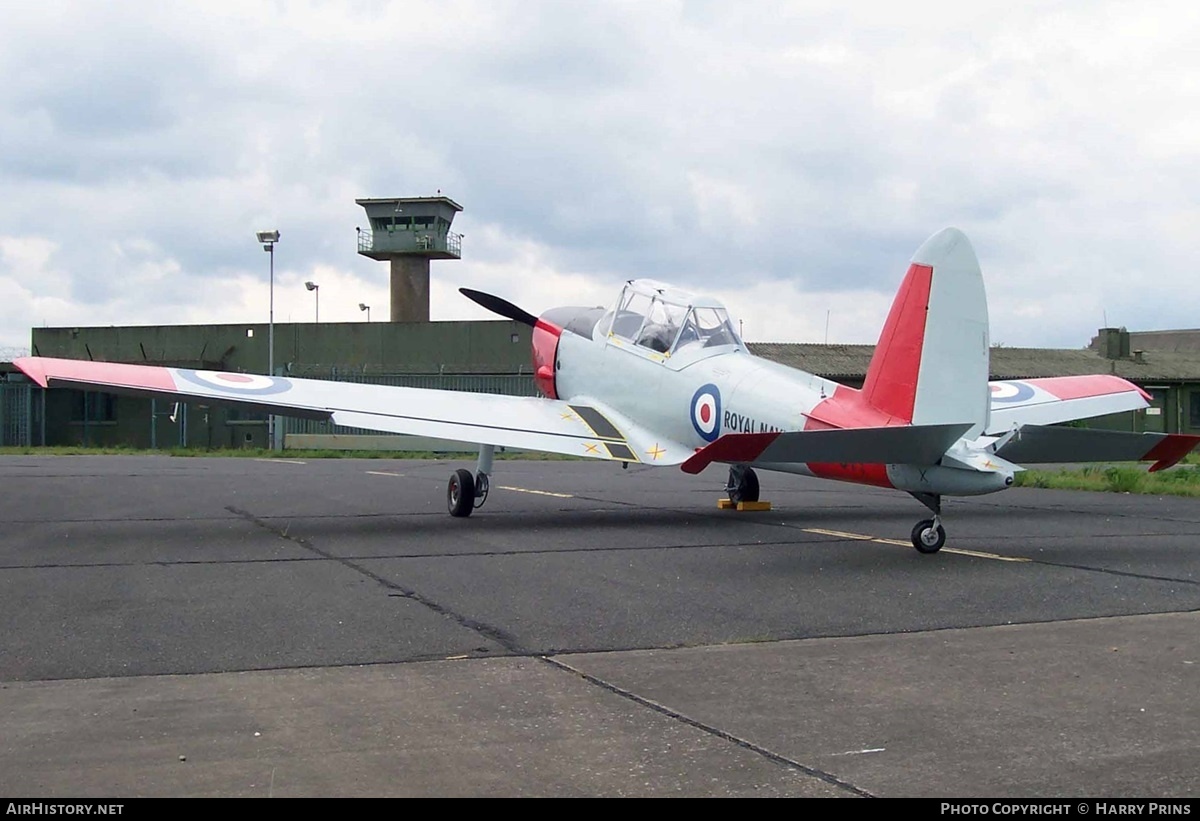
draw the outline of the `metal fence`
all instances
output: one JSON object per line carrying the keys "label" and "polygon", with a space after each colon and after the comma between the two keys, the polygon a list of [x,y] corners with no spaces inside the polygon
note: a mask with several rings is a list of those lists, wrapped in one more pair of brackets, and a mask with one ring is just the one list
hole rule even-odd
{"label": "metal fence", "polygon": [[40,429],[40,415],[43,403],[35,400],[33,385],[16,383],[0,382],[0,446],[32,446],[35,441],[41,442]]}
{"label": "metal fence", "polygon": [[[304,373],[305,378],[325,378],[340,381],[469,392],[525,396],[536,396],[536,388],[530,374],[353,374],[342,369],[329,368],[320,373]],[[0,446],[26,447],[45,444],[45,392],[33,384],[0,381]],[[375,431],[338,426],[328,422],[282,416],[277,416],[278,435],[291,434],[362,434],[385,435]],[[155,414],[155,405],[151,401],[152,419],[165,415],[164,406],[159,405]],[[156,442],[152,427],[151,448],[164,444]],[[182,411],[186,420],[186,402]]]}
{"label": "metal fence", "polygon": [[[538,394],[531,375],[497,374],[415,374],[351,375],[343,372],[336,376],[337,381],[353,382],[480,393],[487,393],[520,396],[534,396]],[[375,431],[339,426],[323,421],[290,417],[279,417],[284,434],[379,434]],[[305,374],[310,378],[323,378],[314,374]]]}

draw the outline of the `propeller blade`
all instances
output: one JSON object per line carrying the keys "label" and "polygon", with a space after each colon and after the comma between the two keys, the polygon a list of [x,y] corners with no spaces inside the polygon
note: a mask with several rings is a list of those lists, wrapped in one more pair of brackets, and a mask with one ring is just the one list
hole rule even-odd
{"label": "propeller blade", "polygon": [[510,302],[500,297],[468,288],[459,288],[460,293],[485,308],[497,314],[532,327],[536,326],[538,318],[527,312]]}

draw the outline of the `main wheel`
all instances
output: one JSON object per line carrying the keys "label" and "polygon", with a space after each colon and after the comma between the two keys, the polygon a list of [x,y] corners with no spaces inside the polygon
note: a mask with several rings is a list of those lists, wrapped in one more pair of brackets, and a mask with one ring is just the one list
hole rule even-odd
{"label": "main wheel", "polygon": [[755,502],[759,500],[760,487],[755,471],[751,468],[735,465],[730,468],[729,477],[726,489],[730,501],[734,503],[745,502]]}
{"label": "main wheel", "polygon": [[488,496],[490,485],[488,474],[480,472],[476,474],[474,478],[475,486],[475,496],[473,506],[478,509],[483,506]]}
{"label": "main wheel", "polygon": [[911,536],[914,547],[920,552],[926,554],[932,554],[937,552],[943,547],[946,537],[944,529],[940,524],[935,524],[933,519],[919,521],[914,527]]}
{"label": "main wheel", "polygon": [[458,469],[450,478],[447,490],[447,504],[450,515],[454,517],[469,517],[475,506],[475,486],[474,479],[470,471],[463,469]]}

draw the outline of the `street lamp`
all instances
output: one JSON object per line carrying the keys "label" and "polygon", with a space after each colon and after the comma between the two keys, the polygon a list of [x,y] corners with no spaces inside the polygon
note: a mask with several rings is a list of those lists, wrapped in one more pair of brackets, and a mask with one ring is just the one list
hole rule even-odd
{"label": "street lamp", "polygon": [[319,324],[319,285],[311,281],[307,281],[305,284],[306,289],[314,292],[316,313],[315,314],[317,323]]}
{"label": "street lamp", "polygon": [[367,315],[367,321],[370,322],[370,306],[360,302],[359,307],[360,311],[366,311]]}
{"label": "street lamp", "polygon": [[[274,366],[273,284],[274,280],[273,269],[274,256],[273,252],[274,246],[279,240],[280,234],[279,230],[256,231],[257,241],[262,244],[264,251],[268,252],[270,256],[269,316],[268,347],[268,375],[273,376]],[[274,437],[275,420],[273,414],[268,416],[268,432],[271,450],[275,448]]]}

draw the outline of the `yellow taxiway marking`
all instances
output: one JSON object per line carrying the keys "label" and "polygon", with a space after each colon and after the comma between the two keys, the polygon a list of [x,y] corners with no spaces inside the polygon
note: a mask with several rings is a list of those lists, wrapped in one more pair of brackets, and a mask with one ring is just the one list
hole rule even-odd
{"label": "yellow taxiway marking", "polygon": [[573,498],[572,494],[565,494],[533,489],[528,489],[509,486],[498,486],[500,489],[537,495],[541,495],[559,498]]}
{"label": "yellow taxiway marking", "polygon": [[[803,529],[804,532],[883,544],[911,548],[911,542],[873,537],[869,535],[818,529]],[[1011,557],[985,552],[953,548],[942,548],[940,552],[951,553],[961,555],[1007,562],[1026,563],[1033,560],[1023,557]]]}
{"label": "yellow taxiway marking", "polygon": [[833,753],[832,756],[842,756],[859,755],[877,753],[886,751],[886,748],[880,747],[882,748],[870,748],[858,750],[848,751],[840,753]]}
{"label": "yellow taxiway marking", "polygon": [[396,473],[392,472],[378,471],[366,471],[367,474],[373,475],[395,477],[403,477],[403,474]]}
{"label": "yellow taxiway marking", "polygon": [[281,459],[257,458],[253,461],[272,463],[278,463],[298,465],[305,465],[308,464],[304,461]]}
{"label": "yellow taxiway marking", "polygon": [[1008,557],[990,553],[963,549],[947,548],[942,548],[947,552],[976,557],[1008,562],[1026,563],[1033,560],[1023,557]]}
{"label": "yellow taxiway marking", "polygon": [[818,529],[802,529],[806,532],[821,535],[825,535],[837,537],[868,541],[873,540],[873,537],[865,535],[838,531]]}

